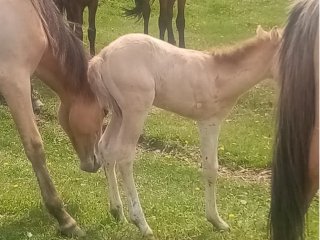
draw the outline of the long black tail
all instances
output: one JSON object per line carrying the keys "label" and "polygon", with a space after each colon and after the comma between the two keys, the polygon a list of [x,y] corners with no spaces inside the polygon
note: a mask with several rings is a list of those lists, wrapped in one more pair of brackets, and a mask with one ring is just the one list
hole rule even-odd
{"label": "long black tail", "polygon": [[277,132],[275,142],[273,159],[272,176],[271,204],[270,215],[270,231],[271,239],[276,240],[293,240],[304,239],[305,214],[308,207],[307,195],[309,186],[308,169],[309,153],[313,127],[315,124],[315,69],[314,62],[315,40],[318,34],[319,4],[319,0],[300,0],[295,4],[290,13],[287,25],[285,28],[281,48],[279,54],[279,68],[281,81],[281,88],[278,113]]}
{"label": "long black tail", "polygon": [[153,4],[154,0],[151,1],[151,4],[150,1],[151,0],[135,0],[135,7],[132,9],[124,9],[124,15],[128,17],[133,17],[138,19],[139,21],[142,18],[145,7],[146,8]]}

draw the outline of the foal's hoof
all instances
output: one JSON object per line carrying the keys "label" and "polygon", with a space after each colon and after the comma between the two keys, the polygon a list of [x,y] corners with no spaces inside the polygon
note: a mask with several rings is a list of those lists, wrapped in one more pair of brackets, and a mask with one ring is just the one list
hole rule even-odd
{"label": "foal's hoof", "polygon": [[60,230],[61,234],[68,237],[75,237],[79,238],[87,236],[86,235],[86,233],[82,230],[81,229],[81,228],[76,225],[71,225],[73,226],[62,228]]}
{"label": "foal's hoof", "polygon": [[153,234],[153,232],[149,226],[143,233],[143,238],[149,240],[154,240],[156,239]]}
{"label": "foal's hoof", "polygon": [[117,222],[122,223],[128,223],[128,222],[122,211],[121,212],[120,208],[116,208],[114,209],[110,209],[110,213]]}
{"label": "foal's hoof", "polygon": [[216,229],[220,231],[229,231],[230,229],[229,225],[221,219],[219,222],[217,222],[213,223],[213,225],[215,228]]}

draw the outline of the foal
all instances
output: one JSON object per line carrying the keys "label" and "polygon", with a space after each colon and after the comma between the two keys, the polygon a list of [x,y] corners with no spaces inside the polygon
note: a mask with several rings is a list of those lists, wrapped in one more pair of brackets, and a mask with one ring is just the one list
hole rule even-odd
{"label": "foal", "polygon": [[222,122],[235,104],[239,96],[248,90],[260,81],[270,76],[272,72],[274,59],[280,40],[280,35],[276,28],[267,33],[259,26],[256,37],[246,41],[241,45],[230,50],[211,53],[182,49],[144,34],[131,34],[120,37],[102,50],[98,55],[91,60],[89,67],[89,81],[103,106],[112,111],[112,118],[99,143],[99,153],[109,184],[110,208],[112,215],[118,219],[125,219],[122,204],[119,194],[114,164],[118,165],[128,199],[130,220],[137,225],[144,236],[152,236],[153,234],[145,219],[139,200],[133,177],[133,162],[137,142],[143,128],[144,122],[152,105],[195,120],[199,128],[205,188],[206,218],[218,229],[226,231],[229,227],[218,214],[216,203],[216,182],[218,171],[218,160],[217,153],[219,129]]}

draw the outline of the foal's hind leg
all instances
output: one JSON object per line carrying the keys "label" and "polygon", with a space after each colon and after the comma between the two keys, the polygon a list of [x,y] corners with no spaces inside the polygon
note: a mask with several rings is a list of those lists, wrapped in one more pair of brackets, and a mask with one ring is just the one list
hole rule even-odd
{"label": "foal's hind leg", "polygon": [[83,236],[84,234],[78,226],[75,221],[65,210],[63,204],[58,195],[54,185],[49,175],[46,163],[42,140],[37,128],[34,118],[31,101],[29,74],[21,71],[19,73],[15,72],[8,75],[11,79],[6,81],[9,84],[3,84],[1,89],[6,100],[16,125],[18,130],[27,156],[31,163],[39,184],[43,200],[50,214],[54,216],[59,223],[62,233],[69,235]]}
{"label": "foal's hind leg", "polygon": [[106,129],[99,143],[99,151],[101,154],[102,162],[106,177],[107,177],[110,203],[110,212],[115,219],[119,221],[126,221],[123,210],[123,205],[120,197],[116,175],[115,170],[115,159],[110,157],[110,155],[108,152],[108,146],[113,144],[116,140],[120,129],[121,123],[121,117],[117,116],[113,113],[111,120]]}
{"label": "foal's hind leg", "polygon": [[205,205],[206,217],[217,229],[224,230],[228,230],[229,226],[221,219],[218,213],[216,202],[216,182],[218,174],[218,161],[217,152],[220,123],[213,121],[199,121],[198,124],[200,136],[200,140],[201,148],[203,174],[205,185]]}

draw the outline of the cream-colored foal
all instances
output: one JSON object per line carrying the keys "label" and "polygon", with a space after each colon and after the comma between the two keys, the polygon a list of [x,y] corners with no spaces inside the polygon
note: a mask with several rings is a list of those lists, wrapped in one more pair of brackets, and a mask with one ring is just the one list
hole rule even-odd
{"label": "cream-colored foal", "polygon": [[199,127],[205,187],[206,217],[217,229],[226,230],[230,228],[219,215],[216,204],[216,182],[218,170],[218,159],[217,155],[218,137],[221,123],[235,104],[239,96],[248,90],[260,81],[270,76],[273,68],[274,57],[277,51],[281,36],[276,28],[267,33],[259,26],[256,36],[231,49],[211,52],[202,52],[193,50],[181,49],[159,40],[143,34],[131,34],[120,37],[102,50],[98,55],[91,60],[89,70],[89,80],[100,101],[104,107],[112,112],[111,122],[104,133],[99,144],[100,157],[108,179],[111,213],[118,219],[125,219],[116,179],[115,167],[117,163],[123,180],[123,184],[128,198],[129,214],[131,221],[138,226],[143,235],[152,236],[153,234],[145,219],[139,200],[133,177],[133,162],[137,142],[143,128],[148,112],[153,105],[197,121]]}

